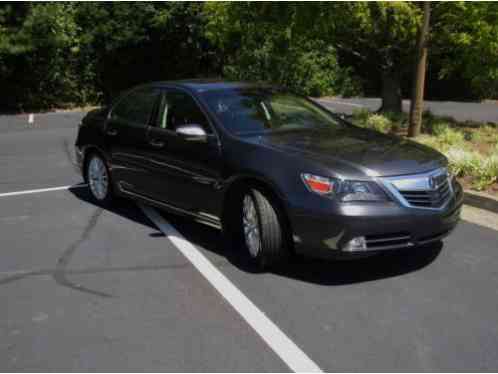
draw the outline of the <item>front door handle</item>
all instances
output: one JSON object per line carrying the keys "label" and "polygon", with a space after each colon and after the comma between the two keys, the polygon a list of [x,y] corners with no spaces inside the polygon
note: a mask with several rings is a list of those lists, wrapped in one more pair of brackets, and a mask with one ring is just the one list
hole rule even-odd
{"label": "front door handle", "polygon": [[107,135],[112,136],[116,136],[118,133],[119,132],[115,129],[111,129],[107,130]]}
{"label": "front door handle", "polygon": [[164,147],[165,143],[163,141],[157,140],[152,140],[148,143],[152,146],[156,148],[160,148]]}

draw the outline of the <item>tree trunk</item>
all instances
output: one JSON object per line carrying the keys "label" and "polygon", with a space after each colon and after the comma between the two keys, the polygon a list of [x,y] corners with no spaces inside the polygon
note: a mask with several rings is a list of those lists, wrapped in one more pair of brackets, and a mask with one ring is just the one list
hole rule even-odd
{"label": "tree trunk", "polygon": [[382,103],[381,107],[379,111],[384,112],[388,112],[401,113],[402,109],[402,100],[400,78],[400,74],[396,72],[383,72],[382,77]]}
{"label": "tree trunk", "polygon": [[418,35],[417,48],[417,58],[414,73],[414,78],[410,109],[410,113],[408,133],[408,137],[415,137],[419,135],[421,130],[422,122],[423,103],[425,83],[427,56],[428,49],[427,46],[427,41],[429,32],[430,10],[430,2],[424,2],[424,10],[423,23]]}

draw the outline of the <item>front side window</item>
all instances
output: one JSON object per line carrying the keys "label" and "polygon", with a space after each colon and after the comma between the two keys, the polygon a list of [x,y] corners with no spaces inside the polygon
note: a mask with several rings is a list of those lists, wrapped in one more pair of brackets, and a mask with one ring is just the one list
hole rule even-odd
{"label": "front side window", "polygon": [[135,91],[129,94],[118,103],[111,113],[111,118],[122,120],[132,123],[146,126],[148,122],[159,94],[157,90],[153,89],[140,89],[142,90]]}
{"label": "front side window", "polygon": [[176,128],[181,125],[193,124],[197,124],[204,128],[207,133],[212,133],[206,117],[192,97],[188,94],[181,91],[171,90],[161,97],[160,107],[156,122],[156,126],[165,129],[176,131]]}
{"label": "front side window", "polygon": [[268,132],[281,130],[310,129],[321,127],[337,127],[341,125],[331,114],[304,98],[291,94],[260,89],[251,90],[230,90],[210,91],[204,92],[204,97],[209,107],[218,117],[226,128],[233,133],[240,134],[259,132]]}

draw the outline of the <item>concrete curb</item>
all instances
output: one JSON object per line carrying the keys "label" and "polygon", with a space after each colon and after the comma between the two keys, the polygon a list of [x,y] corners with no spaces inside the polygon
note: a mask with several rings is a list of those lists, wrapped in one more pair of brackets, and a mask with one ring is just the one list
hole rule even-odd
{"label": "concrete curb", "polygon": [[464,200],[464,204],[477,208],[489,211],[498,214],[498,197],[493,196],[485,193],[477,192],[473,191],[465,190]]}
{"label": "concrete curb", "polygon": [[487,194],[473,191],[466,190],[464,198],[464,205],[462,210],[461,217],[464,220],[493,230],[498,231],[498,198]]}

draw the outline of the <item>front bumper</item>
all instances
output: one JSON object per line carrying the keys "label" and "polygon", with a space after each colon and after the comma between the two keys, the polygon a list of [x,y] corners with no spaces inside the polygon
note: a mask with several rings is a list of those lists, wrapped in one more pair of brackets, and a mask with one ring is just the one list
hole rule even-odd
{"label": "front bumper", "polygon": [[[409,208],[393,202],[385,204],[349,204],[335,205],[331,207],[332,214],[327,209],[303,210],[295,210],[291,217],[294,245],[296,252],[316,257],[351,257],[388,250],[414,247],[437,241],[448,235],[458,223],[463,202],[463,191],[460,185],[456,183],[454,189],[454,195],[443,210],[432,210],[420,208]],[[362,250],[352,250],[348,244],[352,239],[364,236],[365,246]]]}

